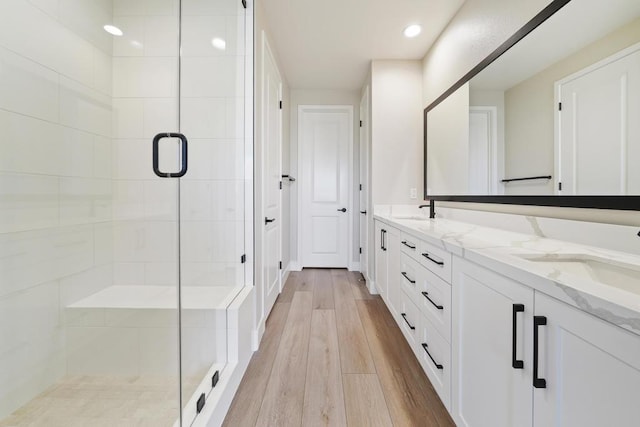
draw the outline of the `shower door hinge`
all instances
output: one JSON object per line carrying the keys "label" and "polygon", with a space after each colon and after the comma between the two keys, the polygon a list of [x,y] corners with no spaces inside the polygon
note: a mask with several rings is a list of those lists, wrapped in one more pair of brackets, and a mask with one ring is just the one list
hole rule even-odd
{"label": "shower door hinge", "polygon": [[282,109],[283,108],[283,104],[282,100],[280,101],[279,102],[279,108]]}
{"label": "shower door hinge", "polygon": [[206,397],[204,393],[202,393],[198,399],[196,405],[197,413],[199,414],[202,410],[204,408],[206,401]]}
{"label": "shower door hinge", "polygon": [[217,385],[219,378],[219,371],[217,371],[213,374],[212,379],[212,388],[215,388],[216,384]]}
{"label": "shower door hinge", "polygon": [[280,261],[279,264],[279,269],[282,270],[282,261]]}
{"label": "shower door hinge", "polygon": [[241,257],[241,263],[245,263],[246,261],[246,254],[243,254]]}
{"label": "shower door hinge", "polygon": [[246,0],[242,0],[242,4],[245,9],[247,8],[247,4]]}

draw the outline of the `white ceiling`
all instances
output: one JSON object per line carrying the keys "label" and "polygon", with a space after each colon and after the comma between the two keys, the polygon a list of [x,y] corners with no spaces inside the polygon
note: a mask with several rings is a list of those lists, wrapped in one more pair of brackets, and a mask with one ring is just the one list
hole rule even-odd
{"label": "white ceiling", "polygon": [[[421,59],[465,0],[265,0],[262,5],[270,29],[271,41],[279,55],[281,66],[291,88],[298,89],[344,89],[353,90],[362,88],[371,59]],[[402,32],[406,26],[414,23],[422,24],[423,31],[417,38],[406,39]]]}

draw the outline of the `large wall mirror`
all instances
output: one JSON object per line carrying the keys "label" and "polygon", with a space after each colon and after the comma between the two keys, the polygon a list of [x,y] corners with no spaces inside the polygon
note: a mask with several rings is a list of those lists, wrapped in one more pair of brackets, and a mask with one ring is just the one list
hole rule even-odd
{"label": "large wall mirror", "polygon": [[621,209],[640,209],[640,71],[640,0],[556,0],[503,45],[425,110],[425,198],[436,200],[512,203]]}

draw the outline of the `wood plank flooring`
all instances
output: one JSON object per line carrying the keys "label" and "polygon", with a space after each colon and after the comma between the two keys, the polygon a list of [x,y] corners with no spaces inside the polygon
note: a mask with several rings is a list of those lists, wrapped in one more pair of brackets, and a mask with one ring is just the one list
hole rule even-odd
{"label": "wood plank flooring", "polygon": [[455,426],[382,300],[369,294],[360,274],[337,269],[306,269],[301,272],[292,272],[270,315],[259,350],[254,354],[223,425],[231,427],[278,426]]}

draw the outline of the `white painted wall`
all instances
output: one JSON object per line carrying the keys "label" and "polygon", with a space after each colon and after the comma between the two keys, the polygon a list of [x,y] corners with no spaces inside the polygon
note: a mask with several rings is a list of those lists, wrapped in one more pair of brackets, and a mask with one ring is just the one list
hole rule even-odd
{"label": "white painted wall", "polygon": [[[360,95],[358,91],[307,90],[299,89],[292,89],[290,105],[290,148],[289,160],[290,174],[297,178],[301,175],[298,170],[298,105],[352,105],[354,110],[353,138],[354,154],[353,173],[354,179],[353,186],[352,205],[348,208],[353,212],[357,212],[359,208],[358,189],[358,183],[359,169],[358,165],[359,159],[357,155],[359,151],[359,111]],[[297,252],[298,244],[298,210],[297,183],[291,184],[290,200],[291,224],[290,222],[291,236],[289,245],[292,262],[297,266],[300,258]],[[353,250],[349,257],[350,264],[359,261],[359,245],[359,218],[353,214]]]}
{"label": "white painted wall", "polygon": [[[421,90],[422,82],[422,69],[420,61],[408,60],[374,60],[371,67],[372,119],[371,151],[372,163],[371,171],[372,181],[371,189],[373,205],[382,204],[417,204],[423,194],[423,130]],[[410,199],[409,194],[410,188],[417,188],[417,199]]]}

